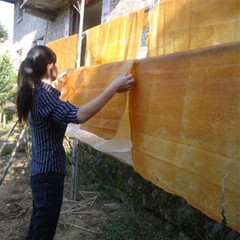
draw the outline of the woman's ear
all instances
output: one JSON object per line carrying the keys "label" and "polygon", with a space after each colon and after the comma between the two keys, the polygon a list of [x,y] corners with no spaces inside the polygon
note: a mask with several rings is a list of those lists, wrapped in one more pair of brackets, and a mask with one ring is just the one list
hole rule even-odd
{"label": "woman's ear", "polygon": [[47,66],[47,72],[48,76],[51,76],[52,69],[53,67],[53,63],[49,64]]}
{"label": "woman's ear", "polygon": [[49,64],[47,68],[48,70],[47,69],[48,73],[49,77],[50,75],[51,81],[52,81],[56,80],[58,73],[58,69],[56,65],[57,64],[50,63],[52,64]]}

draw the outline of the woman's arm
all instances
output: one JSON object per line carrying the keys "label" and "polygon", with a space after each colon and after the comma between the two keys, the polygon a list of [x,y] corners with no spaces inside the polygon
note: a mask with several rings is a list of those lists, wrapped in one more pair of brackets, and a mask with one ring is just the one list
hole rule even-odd
{"label": "woman's arm", "polygon": [[77,118],[79,123],[83,123],[85,122],[92,117],[99,111],[103,108],[106,103],[117,93],[119,93],[127,91],[131,89],[133,85],[134,81],[132,74],[126,74],[124,75],[119,77],[113,80],[113,82],[97,97],[79,108],[77,114]]}

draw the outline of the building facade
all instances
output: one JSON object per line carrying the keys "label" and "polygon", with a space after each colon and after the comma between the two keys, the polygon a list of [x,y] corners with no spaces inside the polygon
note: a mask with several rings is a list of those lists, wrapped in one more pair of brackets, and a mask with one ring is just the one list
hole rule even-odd
{"label": "building facade", "polygon": [[[59,0],[54,3],[48,0],[40,1],[42,2],[31,0],[26,1],[20,0],[6,0],[6,2],[10,2],[14,4],[14,24],[13,45],[14,49],[20,56],[25,57],[30,48],[36,45],[46,44],[52,41],[78,33],[79,29],[79,14],[76,9],[78,6],[77,1],[69,1]],[[84,19],[83,24],[83,31],[105,22],[109,21],[121,16],[137,10],[141,8],[149,9],[156,4],[159,0],[87,0],[85,3]],[[143,37],[142,45],[144,48],[144,40],[146,37],[147,32],[145,30]]]}

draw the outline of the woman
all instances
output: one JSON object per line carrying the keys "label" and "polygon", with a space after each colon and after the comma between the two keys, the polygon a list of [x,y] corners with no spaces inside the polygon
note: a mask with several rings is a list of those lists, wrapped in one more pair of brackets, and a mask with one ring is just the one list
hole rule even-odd
{"label": "woman", "polygon": [[18,77],[17,111],[20,123],[29,121],[32,137],[31,185],[33,200],[33,210],[27,240],[32,239],[52,240],[54,237],[62,203],[64,179],[66,168],[65,164],[66,158],[63,146],[63,140],[66,129],[68,123],[83,123],[93,116],[117,93],[130,90],[133,86],[134,80],[132,74],[126,74],[115,79],[112,82],[100,95],[88,103],[78,108],[67,102],[59,100],[60,92],[49,85],[58,77],[58,69],[56,63],[57,59],[55,53],[50,49],[45,46],[36,46],[29,51],[26,58],[22,63],[19,70]]}

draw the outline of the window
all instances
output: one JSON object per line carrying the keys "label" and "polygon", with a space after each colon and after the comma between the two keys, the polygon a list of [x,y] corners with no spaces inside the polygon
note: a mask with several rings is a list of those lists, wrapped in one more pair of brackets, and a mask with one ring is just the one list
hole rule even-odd
{"label": "window", "polygon": [[44,38],[44,36],[42,36],[38,38],[33,41],[33,46],[44,45],[45,45]]}
{"label": "window", "polygon": [[17,54],[20,56],[22,56],[22,48],[18,50],[17,49]]}

